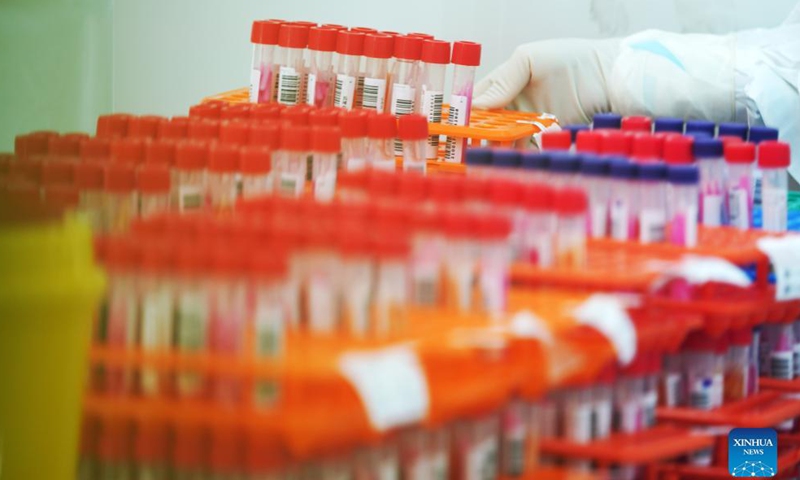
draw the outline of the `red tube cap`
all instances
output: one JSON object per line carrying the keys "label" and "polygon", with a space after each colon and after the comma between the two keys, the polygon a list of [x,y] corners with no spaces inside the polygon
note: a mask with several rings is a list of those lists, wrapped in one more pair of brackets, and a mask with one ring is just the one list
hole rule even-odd
{"label": "red tube cap", "polygon": [[724,158],[728,163],[749,164],[755,160],[756,154],[756,147],[753,143],[739,142],[733,142],[724,144]]}
{"label": "red tube cap", "polygon": [[559,215],[577,215],[584,214],[588,207],[588,199],[586,194],[582,189],[572,188],[565,188],[556,192],[555,199],[556,208]]}
{"label": "red tube cap", "polygon": [[341,130],[337,127],[313,127],[311,130],[311,150],[315,152],[326,153],[339,153],[341,150]]}
{"label": "red tube cap", "polygon": [[89,138],[87,134],[79,133],[72,133],[61,136],[51,137],[48,141],[48,153],[52,155],[73,157],[77,157],[80,152],[80,145],[82,141]]}
{"label": "red tube cap", "polygon": [[306,48],[308,44],[309,26],[305,25],[301,25],[294,23],[286,23],[279,26],[279,34],[278,45],[287,48]]}
{"label": "red tube cap", "polygon": [[412,37],[420,38],[424,40],[434,40],[435,38],[433,35],[425,33],[417,32],[412,32],[407,34],[407,36]]}
{"label": "red tube cap", "polygon": [[519,205],[522,199],[522,185],[515,181],[502,178],[496,178],[490,180],[488,187],[489,200],[496,204],[506,206],[514,206]]}
{"label": "red tube cap", "polygon": [[110,154],[110,143],[108,139],[98,138],[89,138],[80,142],[80,157],[82,160],[103,158],[107,158]]}
{"label": "red tube cap", "polygon": [[280,104],[276,103],[262,103],[253,105],[250,116],[251,120],[262,121],[266,120],[269,121],[277,120],[280,118],[280,114],[284,107]]}
{"label": "red tube cap", "polygon": [[308,46],[309,50],[328,52],[332,52],[336,50],[337,44],[337,36],[338,30],[324,27],[315,27],[310,29],[309,33]]}
{"label": "red tube cap", "polygon": [[758,166],[761,168],[788,168],[790,164],[791,160],[790,148],[789,144],[784,142],[771,140],[761,142],[758,146]]}
{"label": "red tube cap", "polygon": [[252,108],[252,104],[246,103],[239,103],[235,104],[230,104],[223,106],[220,110],[220,120],[246,120],[250,118]]}
{"label": "red tube cap", "polygon": [[640,161],[647,160],[657,160],[663,157],[663,137],[654,136],[648,133],[638,133],[633,137],[632,148],[632,158]]}
{"label": "red tube cap", "polygon": [[173,165],[175,158],[175,141],[171,140],[155,140],[146,144],[145,149],[144,160],[146,164],[154,164],[163,165],[168,167]]}
{"label": "red tube cap", "polygon": [[395,38],[394,47],[394,57],[400,59],[416,61],[421,59],[422,47],[423,39],[416,37],[402,36]]}
{"label": "red tube cap", "polygon": [[173,117],[169,120],[165,119],[161,121],[158,128],[157,138],[184,139],[188,133],[188,127],[189,117],[178,117]]}
{"label": "red tube cap", "polygon": [[428,138],[428,124],[426,116],[412,114],[402,116],[398,119],[397,134],[398,137],[403,140],[423,140]]}
{"label": "red tube cap", "polygon": [[68,161],[48,161],[42,167],[41,180],[42,186],[61,185],[72,185],[74,178],[74,173],[75,163]]}
{"label": "red tube cap", "polygon": [[275,45],[278,43],[280,27],[285,22],[282,20],[269,19],[271,20],[257,20],[253,22],[251,33],[251,43],[256,43],[264,45]]}
{"label": "red tube cap", "polygon": [[146,138],[154,138],[157,136],[159,125],[164,119],[163,117],[151,115],[131,117],[128,124],[127,137]]}
{"label": "red tube cap", "polygon": [[377,33],[373,33],[365,36],[364,43],[363,55],[367,57],[374,58],[388,59],[392,56],[394,45],[394,37],[385,34]]}
{"label": "red tube cap", "polygon": [[129,114],[111,114],[98,117],[97,124],[97,129],[96,136],[101,137],[124,137],[127,133],[128,123],[131,117]]}
{"label": "red tube cap", "polygon": [[111,163],[105,166],[104,185],[105,192],[124,193],[135,191],[136,186],[136,179],[134,167],[132,165],[124,163]]}
{"label": "red tube cap", "polygon": [[693,138],[677,134],[664,136],[663,154],[663,158],[666,163],[675,164],[685,164],[694,162],[693,149]]}
{"label": "red tube cap", "polygon": [[112,161],[128,163],[134,165],[141,163],[144,158],[144,142],[139,138],[119,138],[111,140],[110,151],[110,157]]}
{"label": "red tube cap", "polygon": [[343,138],[359,138],[366,137],[368,128],[367,129],[368,116],[367,112],[362,110],[354,110],[341,113],[339,117],[339,124]]}
{"label": "red tube cap", "polygon": [[242,120],[235,120],[231,121],[224,121],[220,124],[219,139],[221,143],[239,145],[247,144],[250,130],[250,123]]}
{"label": "red tube cap", "polygon": [[477,223],[477,229],[481,238],[489,240],[500,239],[505,239],[510,235],[512,226],[510,220],[506,217],[498,215],[488,215],[479,219]]}
{"label": "red tube cap", "polygon": [[541,135],[541,147],[545,150],[569,150],[572,144],[571,133],[566,130],[545,132]]}
{"label": "red tube cap", "polygon": [[338,54],[354,55],[359,56],[363,54],[364,39],[365,35],[363,32],[341,30],[337,32],[337,43],[336,50]]}
{"label": "red tube cap", "polygon": [[298,152],[305,152],[309,150],[309,136],[310,134],[309,127],[305,126],[284,125],[281,129],[280,136],[280,149]]}
{"label": "red tube cap", "polygon": [[136,182],[136,186],[139,192],[146,194],[156,194],[169,193],[171,188],[170,173],[168,166],[160,164],[147,164],[140,167],[137,172]]}
{"label": "red tube cap", "polygon": [[212,144],[209,150],[208,159],[208,170],[219,173],[234,173],[238,169],[239,157],[239,147],[235,145],[223,144],[220,143],[216,144]]}
{"label": "red tube cap", "polygon": [[208,157],[208,147],[205,142],[186,140],[177,143],[175,153],[175,166],[180,169],[185,170],[201,170],[206,168]]}
{"label": "red tube cap", "polygon": [[481,45],[475,42],[463,41],[458,41],[453,44],[452,58],[451,63],[466,66],[480,66],[481,50]]}
{"label": "red tube cap", "polygon": [[76,165],[74,172],[74,182],[75,186],[82,190],[98,190],[103,188],[104,174],[102,164],[95,162],[83,162]]}
{"label": "red tube cap", "polygon": [[600,153],[608,155],[621,155],[628,156],[631,154],[632,142],[632,138],[628,133],[614,130],[604,130],[600,140]]}
{"label": "red tube cap", "polygon": [[214,120],[201,118],[194,118],[189,121],[187,138],[201,140],[216,140],[219,135],[219,129],[220,123],[218,120]]}
{"label": "red tube cap", "polygon": [[621,122],[621,129],[624,131],[629,131],[646,132],[648,133],[652,131],[652,122],[650,118],[646,116],[631,116],[627,117],[624,117]]}
{"label": "red tube cap", "polygon": [[79,203],[80,194],[78,188],[68,185],[52,185],[45,188],[44,195],[45,205],[58,210],[70,209],[76,207]]}
{"label": "red tube cap", "polygon": [[450,59],[450,43],[445,41],[429,39],[423,41],[421,53],[421,59],[423,62],[437,64],[448,64]]}
{"label": "red tube cap", "polygon": [[250,125],[248,140],[250,145],[263,146],[271,148],[269,149],[277,150],[280,145],[280,125],[277,123],[258,123]]}
{"label": "red tube cap", "polygon": [[309,112],[308,121],[309,125],[313,127],[320,126],[339,127],[339,116],[342,110],[334,107],[328,107],[313,110]]}
{"label": "red tube cap", "polygon": [[281,111],[280,118],[293,124],[294,125],[301,125],[305,126],[309,124],[309,116],[313,107],[306,105],[297,105],[293,106],[287,107]]}
{"label": "red tube cap", "polygon": [[576,148],[578,152],[585,153],[599,153],[600,151],[601,134],[599,132],[588,130],[579,131],[576,136]]}
{"label": "red tube cap", "polygon": [[15,137],[15,155],[21,158],[47,154],[50,138],[58,136],[56,133],[48,134],[30,133]]}
{"label": "red tube cap", "polygon": [[385,114],[373,114],[369,115],[367,130],[367,137],[375,139],[381,139],[394,138],[397,133],[397,122],[395,116],[387,113]]}
{"label": "red tube cap", "polygon": [[253,175],[262,174],[268,174],[271,170],[271,149],[261,146],[245,146],[240,151],[240,169],[243,174],[249,174]]}
{"label": "red tube cap", "polygon": [[523,190],[522,199],[523,205],[525,209],[540,212],[553,211],[555,204],[555,190],[547,184],[531,184],[525,186]]}

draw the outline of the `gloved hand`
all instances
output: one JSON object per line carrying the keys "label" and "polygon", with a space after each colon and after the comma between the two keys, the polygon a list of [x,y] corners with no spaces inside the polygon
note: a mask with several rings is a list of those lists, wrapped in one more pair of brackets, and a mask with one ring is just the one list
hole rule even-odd
{"label": "gloved hand", "polygon": [[599,40],[577,39],[562,39],[535,42],[519,46],[508,60],[475,85],[473,105],[478,108],[497,108],[510,107],[517,110],[554,113],[562,124],[589,123],[595,113],[610,111],[611,107],[606,82],[619,52],[620,39]]}

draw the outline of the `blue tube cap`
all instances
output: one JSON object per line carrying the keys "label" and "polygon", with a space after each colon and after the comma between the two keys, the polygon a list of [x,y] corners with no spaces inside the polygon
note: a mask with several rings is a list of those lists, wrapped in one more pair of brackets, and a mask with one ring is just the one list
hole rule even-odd
{"label": "blue tube cap", "polygon": [[488,148],[482,148],[471,148],[467,149],[466,156],[466,164],[470,166],[490,166],[492,162],[492,151]]}
{"label": "blue tube cap", "polygon": [[718,127],[718,137],[731,136],[737,137],[743,139],[741,140],[746,140],[748,133],[748,125],[741,123],[720,123]]}
{"label": "blue tube cap", "polygon": [[515,168],[520,166],[520,153],[518,150],[510,149],[497,149],[492,152],[492,164],[494,167],[507,168]]}
{"label": "blue tube cap", "polygon": [[654,132],[672,132],[683,133],[684,129],[684,123],[682,119],[678,118],[664,117],[656,118],[654,122]]}
{"label": "blue tube cap", "polygon": [[578,171],[580,166],[580,157],[579,155],[566,152],[551,152],[550,157],[550,163],[549,167],[550,171],[560,173],[573,173]]}
{"label": "blue tube cap", "polygon": [[628,161],[621,157],[615,157],[610,160],[610,174],[612,178],[619,179],[633,179],[637,177],[639,165]]}
{"label": "blue tube cap", "polygon": [[716,127],[715,123],[710,121],[702,120],[691,120],[686,122],[685,129],[685,133],[689,134],[697,132],[704,133],[712,137],[715,135]]}
{"label": "blue tube cap", "polygon": [[667,166],[662,163],[645,163],[639,165],[638,177],[643,180],[665,180],[667,176]]}
{"label": "blue tube cap", "polygon": [[723,144],[721,140],[705,137],[695,138],[693,145],[693,152],[696,159],[701,159],[721,158],[723,155]]}
{"label": "blue tube cap", "polygon": [[531,152],[526,152],[521,154],[521,164],[522,168],[532,170],[548,170],[550,162],[550,157],[547,153]]}
{"label": "blue tube cap", "polygon": [[588,130],[590,129],[589,125],[581,124],[574,124],[572,125],[567,125],[562,129],[569,131],[571,135],[571,139],[572,143],[575,143],[578,132]]}
{"label": "blue tube cap", "polygon": [[762,126],[754,126],[750,127],[749,136],[749,142],[757,144],[763,141],[772,140],[777,140],[779,135],[779,131],[774,128]]}
{"label": "blue tube cap", "polygon": [[593,120],[593,130],[604,129],[620,129],[622,119],[621,115],[616,114],[612,113],[600,113],[594,115]]}
{"label": "blue tube cap", "polygon": [[669,182],[674,184],[687,185],[697,184],[699,181],[699,169],[693,165],[672,165],[668,167],[667,177]]}
{"label": "blue tube cap", "polygon": [[592,176],[608,176],[610,169],[610,162],[607,158],[603,158],[597,155],[589,154],[585,154],[581,156],[580,170],[581,174]]}

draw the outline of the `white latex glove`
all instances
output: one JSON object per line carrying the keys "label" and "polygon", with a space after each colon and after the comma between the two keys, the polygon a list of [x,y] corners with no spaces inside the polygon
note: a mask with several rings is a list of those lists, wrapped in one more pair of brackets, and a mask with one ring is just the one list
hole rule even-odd
{"label": "white latex glove", "polygon": [[517,110],[554,113],[562,124],[589,123],[595,113],[608,112],[611,108],[606,82],[618,54],[620,41],[616,39],[600,40],[572,39],[561,39],[535,42],[520,46],[507,61],[478,83],[475,87],[473,105],[478,108],[495,108],[510,107]]}

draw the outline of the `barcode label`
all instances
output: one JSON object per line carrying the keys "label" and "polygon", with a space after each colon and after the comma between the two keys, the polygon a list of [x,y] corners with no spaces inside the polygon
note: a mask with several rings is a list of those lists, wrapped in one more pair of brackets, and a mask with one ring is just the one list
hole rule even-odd
{"label": "barcode label", "polygon": [[280,175],[278,189],[279,193],[290,196],[299,196],[301,195],[305,179],[303,173],[291,172],[282,172]]}
{"label": "barcode label", "polygon": [[665,235],[666,218],[663,210],[644,209],[641,213],[640,220],[640,242],[645,243],[655,243],[664,241]]}
{"label": "barcode label", "polygon": [[251,103],[257,103],[259,99],[259,95],[261,79],[261,73],[260,69],[251,69],[250,80],[249,99]]}
{"label": "barcode label", "polygon": [[300,76],[296,70],[291,67],[281,66],[279,70],[278,83],[278,102],[285,105],[295,105],[298,103],[300,92]]}
{"label": "barcode label", "polygon": [[200,187],[195,185],[184,185],[179,187],[179,208],[180,212],[184,212],[199,209],[203,207],[203,193]]}
{"label": "barcode label", "polygon": [[351,76],[338,74],[336,78],[336,81],[334,97],[334,106],[349,110],[353,109],[356,78]]}
{"label": "barcode label", "polygon": [[[392,89],[392,99],[390,107],[390,113],[397,116],[412,114],[414,112],[415,100],[415,89],[409,85],[403,84],[393,84]],[[399,156],[403,153],[402,143],[399,139],[395,139],[394,146],[395,155]]]}
{"label": "barcode label", "polygon": [[307,76],[306,90],[306,105],[315,105],[316,87],[317,76],[313,73],[309,73]]}
{"label": "barcode label", "polygon": [[564,434],[567,439],[579,443],[588,443],[591,439],[591,429],[592,425],[591,418],[591,410],[588,405],[583,403],[566,406],[564,414],[565,414]]}
{"label": "barcode label", "polygon": [[367,109],[374,110],[379,113],[383,113],[385,107],[386,79],[366,78],[365,77],[363,87],[363,95],[362,108]]}
{"label": "barcode label", "polygon": [[770,375],[772,378],[784,380],[791,380],[794,374],[793,359],[793,351],[783,351],[779,352],[773,352],[770,357]]}
{"label": "barcode label", "polygon": [[729,225],[742,229],[748,229],[750,225],[750,221],[748,193],[746,189],[739,187],[735,187],[729,190],[728,202],[729,214]]}
{"label": "barcode label", "polygon": [[[467,125],[470,105],[470,98],[462,95],[451,95],[448,122],[449,125],[463,126]],[[461,163],[463,158],[464,149],[466,146],[466,138],[448,137],[447,140],[445,155],[445,161],[453,163]]]}
{"label": "barcode label", "polygon": [[800,343],[795,343],[793,347],[793,361],[794,377],[800,377]]}
{"label": "barcode label", "polygon": [[689,404],[691,408],[702,410],[710,410],[712,407],[712,400],[713,380],[709,378],[703,378],[693,382],[692,389],[690,392]]}
{"label": "barcode label", "polygon": [[[439,91],[428,90],[423,87],[422,106],[422,114],[428,118],[429,123],[441,123],[442,114],[443,92]],[[426,151],[426,158],[431,159],[437,159],[439,143],[439,135],[430,135],[428,141],[428,145]]]}
{"label": "barcode label", "polygon": [[703,194],[703,205],[702,203],[703,210],[702,218],[704,226],[720,226],[722,223],[722,209],[723,199],[721,195],[715,194]]}
{"label": "barcode label", "polygon": [[365,82],[365,76],[358,76],[356,83],[355,96],[354,104],[355,108],[363,108],[363,98]]}
{"label": "barcode label", "polygon": [[438,287],[439,279],[426,276],[420,276],[414,280],[413,295],[413,302],[418,305],[432,306],[436,304],[438,299]]}

